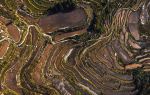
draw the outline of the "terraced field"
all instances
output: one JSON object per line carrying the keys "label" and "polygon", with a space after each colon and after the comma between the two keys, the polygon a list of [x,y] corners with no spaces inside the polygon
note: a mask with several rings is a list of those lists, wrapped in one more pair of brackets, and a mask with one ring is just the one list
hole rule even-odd
{"label": "terraced field", "polygon": [[0,95],[150,95],[150,33],[149,29],[150,23],[150,0],[0,0]]}

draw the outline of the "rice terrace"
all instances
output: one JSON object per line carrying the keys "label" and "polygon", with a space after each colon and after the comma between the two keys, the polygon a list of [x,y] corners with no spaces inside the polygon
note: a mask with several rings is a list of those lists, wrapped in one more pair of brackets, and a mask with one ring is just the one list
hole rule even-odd
{"label": "rice terrace", "polygon": [[150,0],[0,0],[0,95],[150,95]]}

